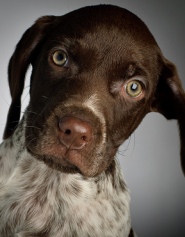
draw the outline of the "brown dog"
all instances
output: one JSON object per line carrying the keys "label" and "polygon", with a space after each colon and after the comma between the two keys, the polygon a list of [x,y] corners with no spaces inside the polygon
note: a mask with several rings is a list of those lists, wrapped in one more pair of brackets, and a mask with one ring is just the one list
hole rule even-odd
{"label": "brown dog", "polygon": [[[9,82],[12,99],[4,135],[5,139],[0,149],[0,237],[16,236],[21,237],[88,237],[124,237],[133,236],[131,225],[129,207],[129,193],[121,175],[120,168],[115,157],[118,148],[133,132],[147,113],[154,111],[160,112],[168,119],[177,119],[180,128],[181,150],[181,160],[183,171],[185,172],[185,105],[185,95],[174,65],[163,56],[155,40],[143,22],[131,12],[118,7],[107,5],[101,5],[83,8],[72,12],[60,17],[46,16],[41,18],[30,28],[26,31],[18,44],[9,64]],[[19,124],[22,91],[24,86],[25,74],[30,63],[33,68],[30,87],[30,101],[23,118]]]}

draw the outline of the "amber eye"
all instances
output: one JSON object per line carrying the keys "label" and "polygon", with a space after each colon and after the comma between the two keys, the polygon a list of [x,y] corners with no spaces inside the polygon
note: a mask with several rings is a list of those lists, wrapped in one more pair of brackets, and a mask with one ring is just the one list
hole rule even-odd
{"label": "amber eye", "polygon": [[126,92],[130,97],[135,98],[141,95],[143,91],[143,86],[141,82],[137,80],[131,80],[133,81],[129,81],[126,85],[125,87],[126,91]]}
{"label": "amber eye", "polygon": [[52,56],[53,62],[58,66],[66,66],[66,65],[68,61],[68,57],[66,52],[62,50],[58,50],[54,52]]}

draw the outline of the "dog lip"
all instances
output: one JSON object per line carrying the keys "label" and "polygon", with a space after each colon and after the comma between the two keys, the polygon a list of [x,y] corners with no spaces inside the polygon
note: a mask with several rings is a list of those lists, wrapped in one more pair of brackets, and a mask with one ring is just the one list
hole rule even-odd
{"label": "dog lip", "polygon": [[62,146],[62,150],[58,149],[59,148],[55,147],[49,152],[46,152],[40,153],[28,146],[27,147],[28,152],[32,155],[39,160],[43,160],[45,163],[49,163],[52,162],[52,163],[64,168],[70,169],[73,171],[75,170],[79,172],[80,173],[84,173],[83,170],[84,170],[83,165],[83,159],[78,151],[78,150],[73,149],[75,150],[68,149],[63,145],[60,144],[60,149]]}
{"label": "dog lip", "polygon": [[39,160],[41,160],[45,162],[46,164],[51,162],[47,162],[51,159],[54,164],[56,163],[63,167],[63,168],[68,170],[69,171],[73,171],[71,172],[77,171],[81,173],[81,172],[78,167],[73,164],[67,159],[66,155],[58,156],[60,155],[52,155],[42,154],[42,155],[37,153],[31,149],[27,146],[27,149],[28,151],[31,155]]}
{"label": "dog lip", "polygon": [[[70,145],[64,144],[59,138],[59,141],[62,147],[63,146],[68,150],[66,151],[71,150],[79,150],[83,149],[86,145],[87,144],[83,144],[82,142],[82,144],[75,147],[72,142]],[[73,144],[73,148],[71,147]]]}
{"label": "dog lip", "polygon": [[60,161],[60,163],[62,166],[74,169],[78,169],[78,167],[69,162],[67,158],[64,156],[62,157],[53,157],[53,159],[56,159]]}

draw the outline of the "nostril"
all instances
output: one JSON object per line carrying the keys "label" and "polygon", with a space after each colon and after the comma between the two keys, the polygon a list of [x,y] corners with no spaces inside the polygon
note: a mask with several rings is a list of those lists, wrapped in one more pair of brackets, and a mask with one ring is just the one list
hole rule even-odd
{"label": "nostril", "polygon": [[71,134],[71,130],[70,129],[66,129],[64,132],[65,134],[70,135]]}
{"label": "nostril", "polygon": [[81,139],[85,141],[87,141],[87,137],[86,136],[82,136]]}

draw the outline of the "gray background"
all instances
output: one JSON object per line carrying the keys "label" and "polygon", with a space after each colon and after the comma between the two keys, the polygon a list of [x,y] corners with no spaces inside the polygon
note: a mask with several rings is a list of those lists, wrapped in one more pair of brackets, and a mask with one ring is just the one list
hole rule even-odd
{"label": "gray background", "polygon": [[[131,205],[132,219],[134,228],[140,237],[152,237],[156,236],[165,237],[185,237],[185,180],[181,171],[179,155],[179,142],[178,131],[176,121],[167,121],[161,115],[154,113],[150,113],[143,121],[137,130],[119,151],[118,155],[121,163],[125,178],[131,191],[132,200]],[[136,1],[129,0],[125,1],[95,0],[88,1],[82,0],[68,0],[64,1],[60,0],[13,0],[0,1],[0,92],[0,134],[3,134],[7,111],[10,103],[10,99],[7,81],[7,64],[16,44],[25,30],[41,15],[61,15],[74,9],[87,5],[92,5],[102,3],[109,3],[121,6],[126,8],[138,15],[147,25],[155,37],[165,56],[176,64],[185,89],[185,49],[184,45],[185,41],[185,0],[167,1],[165,0],[161,1],[157,0],[151,1],[144,0]],[[26,107],[29,98],[27,85],[23,98],[23,103]],[[26,84],[29,85],[29,79]]]}

